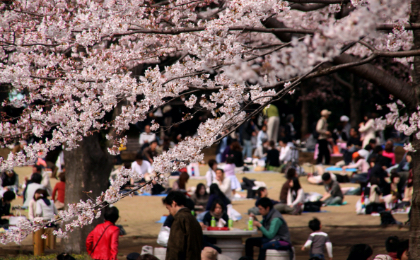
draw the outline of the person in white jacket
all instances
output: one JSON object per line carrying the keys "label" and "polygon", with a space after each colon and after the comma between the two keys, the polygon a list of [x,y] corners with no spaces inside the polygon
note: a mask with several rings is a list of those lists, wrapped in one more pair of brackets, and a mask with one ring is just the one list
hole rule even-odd
{"label": "person in white jacket", "polygon": [[362,135],[363,141],[362,148],[364,148],[368,145],[370,140],[372,139],[376,139],[376,135],[375,122],[373,118],[369,118],[368,116],[365,116],[365,122],[360,123],[359,127],[359,131]]}
{"label": "person in white jacket", "polygon": [[301,212],[303,208],[304,198],[305,200],[304,192],[299,182],[298,178],[292,178],[294,179],[290,180],[287,198],[287,204],[288,206],[298,208]]}
{"label": "person in white jacket", "polygon": [[54,218],[55,217],[53,216],[58,214],[58,212],[53,201],[48,199],[48,194],[46,190],[44,189],[39,189],[35,192],[34,199],[36,203],[35,217],[40,217],[44,220],[50,220]]}
{"label": "person in white jacket", "polygon": [[217,184],[219,187],[219,188],[225,195],[228,199],[232,200],[232,198],[231,179],[225,176],[224,171],[221,169],[217,169],[216,172],[216,179],[213,183]]}

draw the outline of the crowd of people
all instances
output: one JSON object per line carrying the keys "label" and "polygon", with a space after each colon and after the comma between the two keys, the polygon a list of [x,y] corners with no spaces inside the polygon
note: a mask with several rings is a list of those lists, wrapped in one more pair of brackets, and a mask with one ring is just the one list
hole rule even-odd
{"label": "crowd of people", "polygon": [[[324,184],[325,193],[314,196],[304,191],[299,179],[303,172],[298,166],[298,150],[303,148],[293,124],[293,115],[287,116],[285,124],[280,125],[279,112],[276,106],[270,105],[262,111],[266,119],[254,118],[242,125],[239,129],[224,137],[218,145],[216,157],[208,161],[208,170],[205,175],[205,183],[200,183],[195,187],[188,187],[189,178],[195,175],[184,168],[172,173],[178,177],[171,186],[167,183],[158,183],[154,180],[153,161],[156,156],[174,146],[181,139],[179,134],[172,140],[152,132],[148,124],[143,126],[139,139],[140,149],[131,163],[125,162],[111,173],[109,180],[111,185],[121,169],[130,169],[143,178],[129,180],[121,189],[121,193],[129,192],[143,184],[152,182],[151,195],[167,194],[163,202],[169,213],[162,230],[168,234],[161,242],[167,249],[166,259],[214,259],[222,252],[214,239],[204,236],[202,232],[214,223],[218,227],[228,227],[229,221],[237,219],[238,212],[233,209],[232,202],[241,196],[236,191],[248,190],[247,198],[255,199],[255,205],[247,211],[253,220],[253,225],[263,236],[246,239],[246,259],[253,259],[255,246],[259,248],[258,259],[265,259],[266,250],[273,249],[289,251],[292,260],[293,253],[290,232],[282,214],[299,215],[304,211],[319,211],[322,206],[343,204],[345,195],[360,196],[357,214],[384,213],[384,220],[392,210],[405,209],[411,207],[413,177],[410,153],[406,153],[402,161],[397,164],[393,141],[389,140],[383,144],[375,129],[373,116],[366,116],[358,128],[350,126],[348,116],[342,116],[336,130],[330,130],[328,121],[331,111],[323,110],[313,132],[306,142],[306,149],[315,151],[317,166],[315,172],[306,173],[308,182],[314,184]],[[23,186],[19,186],[19,177],[13,170],[1,173],[0,182],[3,192],[0,202],[0,225],[7,227],[10,215],[11,201],[18,197],[23,198],[23,208],[27,208],[31,221],[36,218],[51,219],[57,211],[64,208],[65,182],[65,170],[62,154],[54,165],[41,156],[35,164],[30,178],[26,179]],[[105,222],[99,225],[89,234],[86,244],[88,254],[95,259],[116,259],[118,251],[118,238],[120,230],[115,224],[119,216],[118,208],[110,206],[105,209]],[[255,181],[244,178],[239,182],[237,174],[259,166],[264,170],[284,173],[286,179],[281,188],[278,200],[269,198],[267,186],[256,187]],[[309,250],[310,260],[332,258],[332,244],[318,219],[309,221],[309,227],[312,232],[301,250]],[[394,238],[387,242],[390,259],[403,259],[409,245],[405,242],[395,242],[399,238]],[[354,245],[347,259],[369,259],[372,255],[372,249],[366,245]],[[341,168],[341,173],[326,171],[322,165],[330,165],[331,154],[341,153],[344,159],[335,165]],[[353,189],[340,188],[342,182],[358,183],[360,187]],[[52,189],[49,178],[58,178],[57,184]],[[399,224],[391,216],[391,221],[383,224]],[[146,259],[144,255],[134,259]]]}

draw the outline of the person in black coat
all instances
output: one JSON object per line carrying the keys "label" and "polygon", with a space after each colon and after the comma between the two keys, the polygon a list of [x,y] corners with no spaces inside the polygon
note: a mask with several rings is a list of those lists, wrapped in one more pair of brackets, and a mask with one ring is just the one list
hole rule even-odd
{"label": "person in black coat", "polygon": [[273,167],[280,167],[280,159],[279,161],[280,154],[279,150],[275,148],[275,144],[274,141],[271,140],[269,143],[270,150],[267,152],[266,163],[266,168],[269,169]]}
{"label": "person in black coat", "polygon": [[203,219],[202,225],[203,229],[208,228],[206,227],[211,226],[211,221],[213,216],[215,219],[216,223],[218,223],[220,219],[223,219],[225,223],[223,227],[227,227],[229,218],[227,214],[224,210],[226,207],[222,201],[218,199],[214,201],[210,209],[205,215]]}

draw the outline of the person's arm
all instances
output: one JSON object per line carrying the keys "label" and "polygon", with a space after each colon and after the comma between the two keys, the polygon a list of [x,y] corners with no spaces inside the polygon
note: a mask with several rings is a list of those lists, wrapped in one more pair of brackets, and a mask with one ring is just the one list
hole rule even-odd
{"label": "person's arm", "polygon": [[17,190],[19,187],[19,175],[16,174],[15,182],[14,185],[16,189],[16,193],[17,191]]}
{"label": "person's arm", "polygon": [[111,244],[110,249],[112,257],[112,260],[117,260],[118,248],[118,239],[120,231],[118,227],[115,231],[112,232],[111,237]]}
{"label": "person's arm", "polygon": [[139,143],[141,146],[144,144],[145,140],[144,135],[142,134],[140,134]]}
{"label": "person's arm", "polygon": [[260,227],[257,228],[262,232],[264,236],[270,240],[274,238],[278,231],[281,225],[283,224],[280,218],[274,218],[271,222],[269,229],[270,230],[266,230],[260,223]]}
{"label": "person's arm", "polygon": [[311,235],[303,246],[302,249],[303,252],[306,248],[309,248],[312,244],[313,240],[312,242],[313,237]]}
{"label": "person's arm", "polygon": [[54,203],[55,202],[52,202],[53,210],[54,214],[57,215],[58,215],[58,211]]}
{"label": "person's arm", "polygon": [[226,195],[231,188],[230,178],[225,176],[224,180],[223,180],[222,184],[219,184],[219,187],[222,192]]}
{"label": "person's arm", "polygon": [[293,202],[292,199],[291,189],[289,187],[287,195],[287,205],[290,205],[288,206],[292,205]]}
{"label": "person's arm", "polygon": [[32,221],[33,221],[35,216],[34,212],[34,208],[36,205],[35,206],[35,201],[31,200],[28,207],[28,218]]}
{"label": "person's arm", "polygon": [[282,162],[283,162],[286,156],[286,151],[284,147],[282,147],[280,151],[280,156],[279,160]]}
{"label": "person's arm", "polygon": [[373,127],[374,122],[371,118],[370,121],[369,119],[367,123],[366,121],[366,124],[360,126],[359,128],[359,132],[365,132],[371,128],[372,127]]}
{"label": "person's arm", "polygon": [[302,202],[303,202],[304,198],[304,193],[302,188],[298,190],[297,193],[296,199],[292,202],[292,206],[294,206]]}
{"label": "person's arm", "polygon": [[86,239],[86,248],[88,255],[91,255],[92,254],[93,240],[93,231],[91,231]]}
{"label": "person's arm", "polygon": [[327,242],[325,243],[327,244],[325,244],[329,258],[332,259],[333,257],[332,247],[332,243],[329,241]]}

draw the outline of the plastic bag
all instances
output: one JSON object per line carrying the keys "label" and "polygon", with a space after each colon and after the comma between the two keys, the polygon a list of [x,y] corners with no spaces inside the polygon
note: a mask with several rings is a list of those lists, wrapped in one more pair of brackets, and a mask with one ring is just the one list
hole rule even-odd
{"label": "plastic bag", "polygon": [[157,241],[157,245],[158,244],[162,246],[167,247],[168,239],[169,241],[170,228],[166,226],[162,226],[158,235]]}
{"label": "plastic bag", "polygon": [[231,204],[227,205],[227,211],[228,211],[227,213],[230,219],[234,220],[232,221],[237,221],[241,219],[242,219],[242,215],[237,211],[234,209],[233,208]]}

